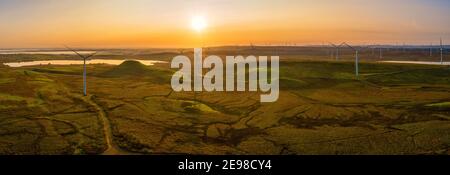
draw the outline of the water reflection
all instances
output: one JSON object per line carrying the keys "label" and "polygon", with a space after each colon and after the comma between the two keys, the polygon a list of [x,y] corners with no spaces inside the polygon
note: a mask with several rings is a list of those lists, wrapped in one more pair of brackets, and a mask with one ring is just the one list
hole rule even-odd
{"label": "water reflection", "polygon": [[441,62],[437,62],[425,61],[381,61],[379,62],[388,63],[394,63],[409,64],[418,64],[431,65],[450,65],[450,62],[444,62],[441,64]]}
{"label": "water reflection", "polygon": [[[34,61],[20,62],[2,63],[5,65],[12,67],[34,66],[45,65],[78,65],[83,64],[83,60],[45,60],[43,61]],[[87,64],[102,64],[119,65],[125,61],[127,60],[118,60],[98,59],[93,59],[88,61],[87,60]],[[164,61],[150,60],[136,60],[134,61],[138,61],[143,64],[148,66],[153,65],[156,63],[168,63]]]}

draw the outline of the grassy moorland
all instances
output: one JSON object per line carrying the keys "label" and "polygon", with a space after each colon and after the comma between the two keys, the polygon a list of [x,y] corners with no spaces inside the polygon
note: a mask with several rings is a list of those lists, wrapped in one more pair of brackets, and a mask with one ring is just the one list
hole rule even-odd
{"label": "grassy moorland", "polygon": [[82,78],[82,66],[56,66],[52,65],[15,68],[0,65],[0,154],[185,154],[450,154],[450,67],[363,62],[360,66],[361,74],[357,79],[354,75],[353,62],[294,60],[292,55],[280,63],[280,96],[278,101],[273,103],[260,103],[258,92],[204,92],[195,94],[188,92],[171,92],[170,79],[174,70],[170,70],[168,64],[157,64],[153,66],[146,66],[131,60],[118,66],[106,65],[88,65],[88,97],[81,96]]}

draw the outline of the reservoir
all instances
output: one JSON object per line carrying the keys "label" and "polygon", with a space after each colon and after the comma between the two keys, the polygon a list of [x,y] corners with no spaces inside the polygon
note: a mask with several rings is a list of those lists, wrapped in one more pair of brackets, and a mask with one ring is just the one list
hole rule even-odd
{"label": "reservoir", "polygon": [[[83,64],[83,60],[44,60],[42,61],[34,61],[18,62],[2,63],[5,65],[12,67],[34,66],[45,65],[81,65]],[[120,60],[97,59],[91,59],[93,60],[89,60],[85,63],[90,64],[102,64],[119,65],[123,62],[127,60],[126,59]],[[157,63],[168,63],[164,61],[152,60],[136,60],[134,61],[138,61],[143,64],[148,66],[153,65]]]}
{"label": "reservoir", "polygon": [[444,62],[441,64],[441,62],[437,61],[436,62],[426,61],[381,61],[379,62],[386,63],[392,63],[409,64],[416,64],[431,65],[450,65],[450,62]]}

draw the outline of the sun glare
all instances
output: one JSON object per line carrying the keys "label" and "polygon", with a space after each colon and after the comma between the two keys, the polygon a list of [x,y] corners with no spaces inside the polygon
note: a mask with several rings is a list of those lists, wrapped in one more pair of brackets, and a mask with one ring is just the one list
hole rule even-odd
{"label": "sun glare", "polygon": [[205,18],[202,16],[196,16],[194,17],[193,17],[191,21],[191,25],[192,29],[193,29],[198,32],[200,32],[204,30],[206,28],[207,24]]}

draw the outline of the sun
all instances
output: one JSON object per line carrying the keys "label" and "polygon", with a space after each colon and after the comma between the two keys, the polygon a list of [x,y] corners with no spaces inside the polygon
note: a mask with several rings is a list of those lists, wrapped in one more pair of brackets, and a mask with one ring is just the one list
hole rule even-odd
{"label": "sun", "polygon": [[197,16],[193,17],[191,21],[191,25],[192,29],[198,32],[200,32],[204,30],[207,26],[207,24],[205,18],[202,16]]}

